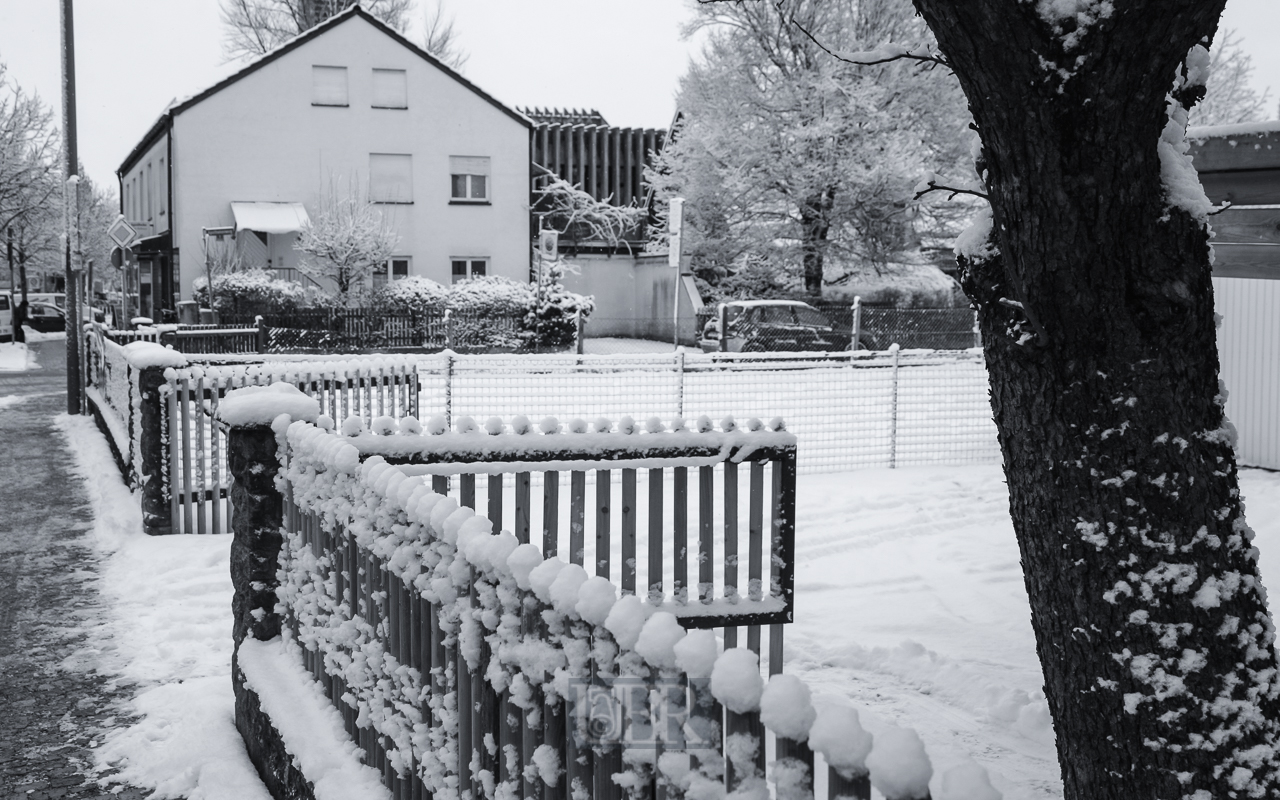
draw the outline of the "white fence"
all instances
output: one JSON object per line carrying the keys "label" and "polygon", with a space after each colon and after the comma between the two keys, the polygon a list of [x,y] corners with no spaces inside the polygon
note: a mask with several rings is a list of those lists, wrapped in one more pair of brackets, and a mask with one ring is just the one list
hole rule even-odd
{"label": "white fence", "polygon": [[801,472],[828,472],[865,467],[998,462],[999,454],[984,362],[977,351],[916,351],[872,353],[859,351],[827,354],[686,354],[583,356],[512,356],[439,354],[419,361],[421,415],[444,413],[452,421],[462,416],[511,418],[519,413],[535,419],[552,415],[562,420],[631,417],[636,419],[709,416],[717,422],[728,414],[738,419],[782,417],[799,439],[799,465]]}

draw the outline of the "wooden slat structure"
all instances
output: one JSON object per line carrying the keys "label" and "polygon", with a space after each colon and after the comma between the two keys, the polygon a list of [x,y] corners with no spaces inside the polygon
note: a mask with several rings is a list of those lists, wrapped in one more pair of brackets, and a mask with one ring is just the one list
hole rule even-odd
{"label": "wooden slat structure", "polygon": [[1188,133],[1195,165],[1210,201],[1227,208],[1211,217],[1215,258],[1213,271],[1216,311],[1223,316],[1217,342],[1222,376],[1230,392],[1225,412],[1238,429],[1237,457],[1241,464],[1280,470],[1280,359],[1280,121],[1267,123],[1194,129]]}
{"label": "wooden slat structure", "polygon": [[645,128],[625,128],[610,126],[597,111],[522,109],[535,123],[532,133],[532,160],[535,165],[535,176],[545,171],[556,175],[586,192],[596,199],[620,206],[645,204],[647,185],[644,180],[644,168],[652,165],[654,156],[660,152],[667,138],[666,130]]}

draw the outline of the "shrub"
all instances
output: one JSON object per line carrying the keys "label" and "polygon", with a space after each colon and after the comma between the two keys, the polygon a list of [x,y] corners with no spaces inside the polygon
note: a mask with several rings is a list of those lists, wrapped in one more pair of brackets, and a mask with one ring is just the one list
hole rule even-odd
{"label": "shrub", "polygon": [[448,307],[457,312],[480,314],[504,314],[517,315],[526,313],[533,303],[533,292],[531,286],[505,277],[491,276],[466,280],[454,285],[448,296]]}
{"label": "shrub", "polygon": [[565,266],[564,262],[556,261],[544,265],[540,282],[534,285],[532,295],[525,318],[524,325],[534,345],[541,348],[558,348],[570,345],[574,342],[576,331],[576,316],[580,309],[584,320],[595,310],[594,297],[580,295],[567,290],[562,283]]}
{"label": "shrub", "polygon": [[372,301],[374,307],[391,313],[415,313],[422,314],[433,311],[441,311],[447,306],[450,288],[421,276],[410,276],[389,283],[380,288],[373,294]]}
{"label": "shrub", "polygon": [[262,269],[249,269],[216,276],[214,280],[214,292],[213,305],[209,305],[208,281],[204,278],[198,278],[194,284],[193,298],[204,308],[212,307],[223,314],[241,315],[285,312],[308,306],[320,300],[324,296],[318,290],[307,289],[296,283],[277,278],[270,271]]}

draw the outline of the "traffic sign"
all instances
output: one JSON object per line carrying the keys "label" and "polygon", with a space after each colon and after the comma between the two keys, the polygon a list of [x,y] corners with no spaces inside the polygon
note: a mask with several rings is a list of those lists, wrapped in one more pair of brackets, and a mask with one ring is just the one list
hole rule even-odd
{"label": "traffic sign", "polygon": [[107,229],[108,236],[121,248],[126,248],[137,239],[138,235],[137,231],[126,219],[122,213],[116,219]]}

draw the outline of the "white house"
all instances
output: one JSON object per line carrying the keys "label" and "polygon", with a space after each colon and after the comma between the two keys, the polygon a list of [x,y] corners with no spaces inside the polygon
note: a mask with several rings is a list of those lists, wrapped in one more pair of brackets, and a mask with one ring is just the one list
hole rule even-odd
{"label": "white house", "polygon": [[203,274],[206,246],[215,247],[207,229],[232,228],[244,265],[268,267],[294,279],[300,254],[292,248],[299,231],[320,209],[322,194],[357,189],[376,201],[399,237],[398,252],[375,281],[417,274],[443,283],[482,274],[528,280],[530,261],[530,120],[499,102],[356,5],[304,33],[199,94],[171,105],[128,155],[118,170],[122,214],[138,223],[145,238],[137,245],[142,314],[159,319],[161,310],[191,296],[194,281]]}

